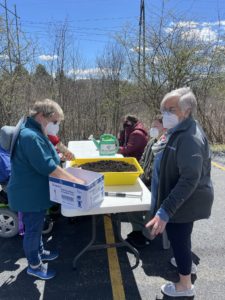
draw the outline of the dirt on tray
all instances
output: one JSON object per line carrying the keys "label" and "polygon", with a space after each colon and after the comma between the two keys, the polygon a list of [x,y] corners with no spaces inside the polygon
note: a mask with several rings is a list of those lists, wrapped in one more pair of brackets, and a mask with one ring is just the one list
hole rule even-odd
{"label": "dirt on tray", "polygon": [[105,160],[101,160],[101,161],[85,163],[85,164],[80,165],[81,168],[87,170],[97,172],[130,172],[137,171],[136,167],[134,165],[121,161]]}

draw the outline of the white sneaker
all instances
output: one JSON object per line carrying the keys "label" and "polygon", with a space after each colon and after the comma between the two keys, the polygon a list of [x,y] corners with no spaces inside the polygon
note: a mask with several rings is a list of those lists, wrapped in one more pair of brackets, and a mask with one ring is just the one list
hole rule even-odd
{"label": "white sneaker", "polygon": [[177,291],[174,283],[171,282],[171,283],[164,284],[161,288],[161,292],[166,295],[170,297],[173,297],[173,299],[177,297],[194,297],[195,295],[195,289],[193,284],[190,289],[185,290],[181,291]]}
{"label": "white sneaker", "polygon": [[[197,272],[197,265],[193,262],[192,261],[191,274],[196,274]],[[173,266],[177,268],[177,266],[176,261],[174,257],[172,257],[170,261],[170,262]]]}

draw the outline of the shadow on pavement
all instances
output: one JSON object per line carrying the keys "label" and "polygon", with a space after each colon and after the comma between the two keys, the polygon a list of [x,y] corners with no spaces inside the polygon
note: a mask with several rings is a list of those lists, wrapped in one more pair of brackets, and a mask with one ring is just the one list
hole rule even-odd
{"label": "shadow on pavement", "polygon": [[22,237],[16,236],[17,237],[7,239],[1,238],[1,243],[0,250],[1,254],[0,267],[1,279],[0,298],[1,300],[26,299],[40,299],[40,293],[36,286],[35,281],[32,277],[28,277],[26,273],[25,261],[22,248]]}
{"label": "shadow on pavement", "polygon": [[[1,247],[0,245],[1,257],[0,267],[1,275],[1,279],[0,300],[28,299],[31,300],[42,299],[46,300],[57,299],[78,299],[87,300],[92,299],[105,300],[109,300],[113,299],[112,290],[108,265],[107,250],[98,250],[86,252],[78,261],[77,269],[73,270],[72,265],[72,261],[74,257],[89,241],[91,237],[91,221],[90,217],[77,218],[71,223],[68,218],[61,217],[55,222],[52,233],[44,237],[46,249],[57,249],[61,256],[56,260],[49,263],[49,267],[53,268],[58,272],[54,279],[47,281],[39,280],[26,274],[26,269],[27,265],[22,248],[22,238],[18,236],[10,239],[1,239]],[[137,300],[141,299],[139,293],[131,268],[127,261],[126,247],[119,250],[123,260],[126,264],[125,287],[126,294],[127,299],[133,299]],[[97,242],[101,243],[105,241],[104,232],[103,218],[99,216],[97,224]],[[129,283],[127,287],[126,283]]]}
{"label": "shadow on pavement", "polygon": [[[151,281],[150,277],[155,278],[159,277],[165,279],[165,281],[178,282],[179,278],[176,268],[170,264],[170,260],[173,255],[172,248],[166,250],[162,248],[162,239],[160,235],[152,241],[150,241],[149,245],[142,249],[139,249],[140,261],[141,266],[143,269],[144,273],[148,276]],[[165,295],[162,294],[154,296],[156,300],[170,300],[174,297],[169,297]],[[193,261],[198,265],[200,260],[198,256],[193,253]],[[175,299],[181,300],[194,299],[194,297],[176,297]],[[195,280],[197,279],[197,275],[192,275],[192,283],[194,284]],[[127,298],[130,299],[136,299],[134,298]],[[158,288],[160,291],[160,286]]]}
{"label": "shadow on pavement", "polygon": [[[107,250],[102,250],[88,251],[78,260],[77,269],[73,271],[72,264],[73,258],[83,247],[87,245],[91,237],[91,217],[74,218],[73,222],[69,222],[69,218],[65,218],[61,216],[57,220],[54,225],[52,232],[44,237],[46,249],[57,249],[60,255],[58,259],[49,263],[49,267],[53,268],[58,272],[54,279],[47,281],[38,280],[26,274],[27,263],[23,253],[22,244],[22,237],[18,236],[10,239],[1,239],[0,250],[1,254],[0,267],[1,276],[0,279],[0,300],[29,299],[35,300],[38,299],[48,300],[55,299],[63,299],[67,300],[74,299],[85,299],[109,300],[113,299],[111,283],[108,265]],[[142,279],[135,277],[137,272],[146,282],[146,275],[150,278],[150,284],[154,284],[155,277],[160,277],[168,281],[177,281],[178,277],[176,269],[169,264],[172,253],[171,249],[167,250],[163,250],[160,236],[150,243],[150,245],[140,251],[140,264],[136,270],[132,270],[133,254],[130,255],[128,247],[123,247],[118,249],[118,254],[122,277],[126,298],[130,300],[142,300],[138,287]],[[103,218],[98,216],[97,221],[97,243],[101,243],[105,242]],[[156,299],[166,300],[171,298],[161,295]],[[161,286],[157,286],[158,291]]]}

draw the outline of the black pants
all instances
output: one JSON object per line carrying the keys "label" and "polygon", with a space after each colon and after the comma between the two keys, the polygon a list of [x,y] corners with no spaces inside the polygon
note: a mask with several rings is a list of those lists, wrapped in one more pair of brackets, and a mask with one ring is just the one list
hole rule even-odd
{"label": "black pants", "polygon": [[191,223],[168,223],[166,227],[167,234],[171,244],[176,262],[177,263],[178,273],[182,275],[189,275],[191,272],[192,261],[191,242],[191,235],[193,227],[193,222],[189,222]]}

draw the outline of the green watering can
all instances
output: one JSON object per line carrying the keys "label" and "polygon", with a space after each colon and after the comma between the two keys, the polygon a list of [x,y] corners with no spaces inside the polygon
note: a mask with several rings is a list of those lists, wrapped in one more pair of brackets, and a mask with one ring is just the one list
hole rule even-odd
{"label": "green watering can", "polygon": [[104,134],[100,136],[100,138],[99,142],[93,138],[92,139],[94,143],[99,151],[99,154],[103,156],[111,155],[115,155],[117,152],[119,148],[119,143],[116,137],[111,134]]}

